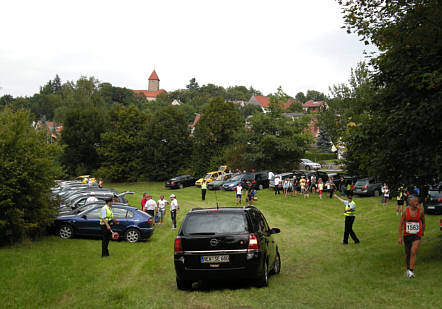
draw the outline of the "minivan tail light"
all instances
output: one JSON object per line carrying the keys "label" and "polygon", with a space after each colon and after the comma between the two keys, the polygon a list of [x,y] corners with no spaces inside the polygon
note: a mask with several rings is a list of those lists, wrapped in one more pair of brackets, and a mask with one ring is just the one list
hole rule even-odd
{"label": "minivan tail light", "polygon": [[182,245],[181,241],[181,237],[179,236],[177,236],[175,240],[174,252],[177,253],[183,253]]}
{"label": "minivan tail light", "polygon": [[171,185],[174,185],[176,183],[173,181],[172,180]]}
{"label": "minivan tail light", "polygon": [[251,183],[256,184],[256,180],[252,180],[254,181]]}
{"label": "minivan tail light", "polygon": [[442,202],[442,198],[438,198],[437,200],[438,202]]}
{"label": "minivan tail light", "polygon": [[258,240],[255,234],[251,234],[249,237],[248,251],[249,250],[259,250],[259,245]]}

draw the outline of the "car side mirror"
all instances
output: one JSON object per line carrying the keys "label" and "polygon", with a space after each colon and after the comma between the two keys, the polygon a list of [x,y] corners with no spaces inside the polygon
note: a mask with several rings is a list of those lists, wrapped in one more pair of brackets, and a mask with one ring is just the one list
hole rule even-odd
{"label": "car side mirror", "polygon": [[275,234],[280,233],[280,229],[278,228],[273,228],[270,230],[271,234]]}

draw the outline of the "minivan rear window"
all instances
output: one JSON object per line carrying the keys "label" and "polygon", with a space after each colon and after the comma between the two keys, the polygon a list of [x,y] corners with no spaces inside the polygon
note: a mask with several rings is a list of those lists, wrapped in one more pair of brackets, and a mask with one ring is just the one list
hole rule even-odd
{"label": "minivan rear window", "polygon": [[211,235],[229,233],[229,234],[236,233],[242,233],[247,232],[247,226],[245,217],[243,213],[221,212],[216,211],[210,212],[211,211],[199,213],[189,214],[183,227],[183,233],[186,235]]}

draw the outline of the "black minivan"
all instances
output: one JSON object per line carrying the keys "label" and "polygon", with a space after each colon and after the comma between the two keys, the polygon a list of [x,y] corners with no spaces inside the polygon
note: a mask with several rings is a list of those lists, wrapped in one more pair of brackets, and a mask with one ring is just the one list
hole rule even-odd
{"label": "black minivan", "polygon": [[192,209],[185,217],[175,240],[174,261],[175,266],[177,287],[182,290],[191,289],[193,282],[200,280],[235,279],[252,279],[257,286],[267,286],[270,273],[279,274],[281,266],[281,262],[277,244],[273,235],[281,231],[277,228],[270,228],[263,214],[254,206],[241,207],[206,209]]}

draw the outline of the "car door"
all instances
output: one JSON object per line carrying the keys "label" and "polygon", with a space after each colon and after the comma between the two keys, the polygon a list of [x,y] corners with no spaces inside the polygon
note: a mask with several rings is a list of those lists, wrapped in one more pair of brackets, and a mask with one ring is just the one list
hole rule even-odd
{"label": "car door", "polygon": [[118,232],[121,235],[131,223],[131,218],[133,217],[133,213],[131,211],[131,215],[129,219],[128,217],[128,210],[124,208],[114,207],[112,207],[113,214],[115,219],[117,220],[119,224],[115,224],[111,227],[114,232]]}
{"label": "car door", "polygon": [[101,207],[97,207],[85,212],[81,213],[77,222],[74,223],[77,233],[83,235],[89,235],[96,236],[101,234],[100,218],[101,218]]}
{"label": "car door", "polygon": [[266,248],[266,253],[268,257],[269,262],[268,266],[271,267],[274,263],[275,258],[276,254],[276,244],[274,238],[271,233],[270,228],[265,218],[262,213],[259,212],[259,217],[260,223],[259,223],[262,227],[263,237],[265,238]]}

